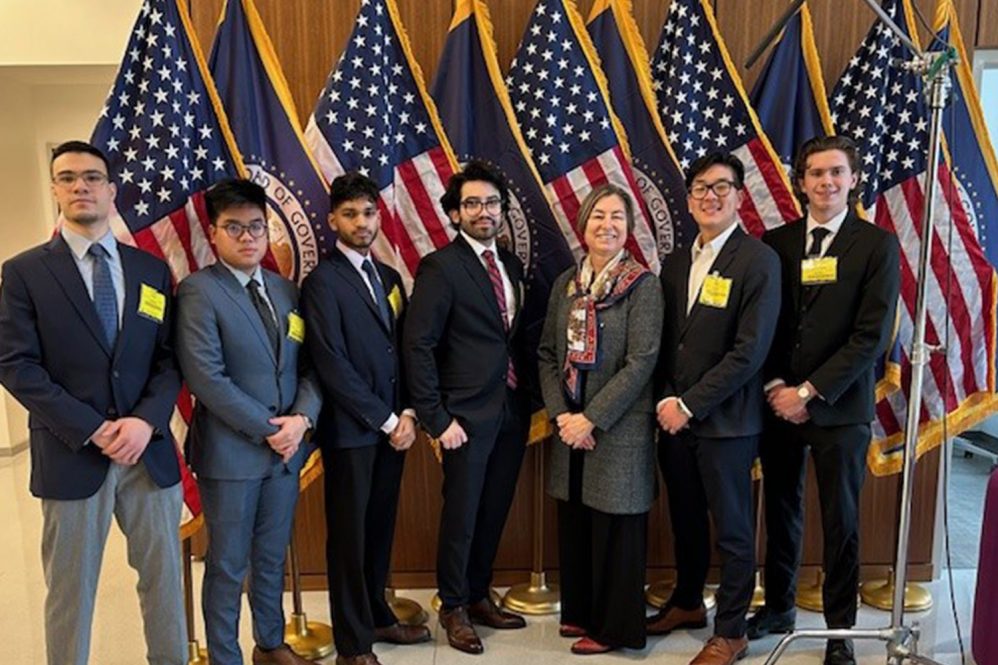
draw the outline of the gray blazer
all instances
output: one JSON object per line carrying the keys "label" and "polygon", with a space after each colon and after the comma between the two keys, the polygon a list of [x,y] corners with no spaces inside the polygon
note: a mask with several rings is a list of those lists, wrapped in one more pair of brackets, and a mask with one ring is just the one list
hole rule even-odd
{"label": "gray blazer", "polygon": [[[582,502],[589,507],[611,514],[637,514],[649,511],[655,492],[655,407],[651,380],[659,351],[663,310],[663,301],[660,283],[652,274],[642,280],[627,297],[600,313],[600,366],[585,375],[583,414],[594,423],[595,450],[585,452],[582,487]],[[570,301],[566,293],[568,282],[575,277],[576,268],[571,268],[557,278],[552,288],[547,315],[538,349],[538,357],[541,388],[548,415],[553,421],[559,414],[570,411],[563,390],[563,368],[566,356],[566,332]],[[551,450],[547,492],[557,499],[569,500],[569,447],[562,442],[555,427],[554,444]]]}
{"label": "gray blazer", "polygon": [[[176,349],[181,370],[189,388],[197,399],[188,436],[189,460],[195,472],[202,477],[225,480],[242,480],[265,477],[277,465],[284,464],[264,439],[278,430],[267,421],[273,416],[302,413],[316,423],[321,405],[321,395],[312,370],[303,371],[299,355],[302,345],[289,336],[289,314],[298,310],[298,289],[294,283],[270,271],[263,270],[265,287],[278,318],[282,339],[279,358],[275,357],[262,322],[247,292],[224,265],[217,263],[187,277],[178,287]],[[304,463],[306,445],[286,465],[289,472],[298,472]]]}

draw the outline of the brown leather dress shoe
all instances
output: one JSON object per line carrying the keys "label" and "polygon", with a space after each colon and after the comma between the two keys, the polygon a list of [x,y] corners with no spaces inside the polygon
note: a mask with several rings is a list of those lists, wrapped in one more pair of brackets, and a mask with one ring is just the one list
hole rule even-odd
{"label": "brown leather dress shoe", "polygon": [[702,605],[694,610],[686,610],[667,603],[659,612],[646,620],[646,631],[648,635],[666,635],[679,628],[702,628],[706,626],[706,607]]}
{"label": "brown leather dress shoe", "polygon": [[462,606],[451,609],[440,609],[439,614],[439,620],[446,633],[449,644],[454,648],[466,653],[476,655],[484,653],[484,648],[475,630],[470,621],[466,607]]}
{"label": "brown leather dress shoe", "polygon": [[314,661],[306,659],[293,652],[287,644],[284,644],[272,650],[263,650],[259,646],[255,646],[252,653],[252,661],[254,665],[314,665]]}
{"label": "brown leather dress shoe", "polygon": [[468,607],[468,616],[473,623],[488,626],[495,629],[517,629],[526,627],[526,622],[522,616],[502,610],[494,604],[490,598],[486,597]]}
{"label": "brown leather dress shoe", "polygon": [[346,657],[337,655],[335,662],[336,665],[381,665],[381,663],[373,653],[367,653],[354,656],[348,656]]}
{"label": "brown leather dress shoe", "polygon": [[690,663],[690,665],[732,665],[747,654],[748,641],[745,636],[738,638],[727,638],[716,635],[709,639],[701,650]]}
{"label": "brown leather dress shoe", "polygon": [[404,625],[399,623],[390,626],[375,628],[373,632],[375,642],[384,642],[401,645],[405,645],[421,643],[430,641],[432,638],[429,628],[425,626],[418,626]]}

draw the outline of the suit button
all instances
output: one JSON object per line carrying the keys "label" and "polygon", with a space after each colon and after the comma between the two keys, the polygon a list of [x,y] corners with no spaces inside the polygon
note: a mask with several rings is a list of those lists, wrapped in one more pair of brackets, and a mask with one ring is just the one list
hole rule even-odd
{"label": "suit button", "polygon": [[681,351],[684,349],[684,345],[683,343],[679,343],[677,347],[677,350]]}
{"label": "suit button", "polygon": [[113,378],[117,378],[116,379],[120,377],[119,371],[115,370],[112,373]]}
{"label": "suit button", "polygon": [[272,413],[276,413],[277,409],[277,407],[273,405],[269,406],[269,411]]}
{"label": "suit button", "polygon": [[106,414],[110,417],[117,417],[118,413],[116,409],[112,407],[113,408],[108,408]]}
{"label": "suit button", "polygon": [[387,353],[392,354],[394,353],[393,347],[389,346],[388,348],[387,346]]}
{"label": "suit button", "polygon": [[396,379],[397,378],[393,377],[390,379],[390,383],[394,384],[396,383]]}

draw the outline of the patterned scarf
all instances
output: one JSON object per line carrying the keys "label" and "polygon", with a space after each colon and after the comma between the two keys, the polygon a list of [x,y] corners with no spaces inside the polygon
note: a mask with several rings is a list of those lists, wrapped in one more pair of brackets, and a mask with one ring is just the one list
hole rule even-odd
{"label": "patterned scarf", "polygon": [[600,312],[626,297],[641,280],[652,273],[635,261],[626,250],[622,250],[599,274],[592,276],[591,262],[588,256],[583,259],[576,271],[575,277],[567,284],[567,295],[571,302],[568,316],[567,333],[567,353],[563,371],[566,396],[572,406],[582,407],[582,372],[598,368],[602,359],[599,351],[600,331],[599,320]]}

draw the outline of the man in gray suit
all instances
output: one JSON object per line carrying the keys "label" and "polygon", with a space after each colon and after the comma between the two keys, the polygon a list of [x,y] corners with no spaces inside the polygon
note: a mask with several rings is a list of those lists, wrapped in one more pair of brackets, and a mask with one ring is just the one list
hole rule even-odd
{"label": "man in gray suit", "polygon": [[196,472],[209,534],[202,599],[209,654],[212,665],[239,665],[243,662],[237,638],[243,581],[250,572],[249,596],[256,644],[252,658],[254,664],[299,665],[310,662],[294,654],[283,641],[284,621],[282,606],[284,558],[298,496],[299,473],[307,453],[301,443],[318,415],[321,399],[317,384],[298,359],[304,337],[304,322],[297,310],[298,292],[294,283],[259,266],[267,250],[266,196],[263,188],[246,180],[229,180],[218,184],[205,196],[211,224],[210,237],[220,261],[186,278],[178,288],[177,354],[184,377],[197,400],[188,440],[191,465]]}

